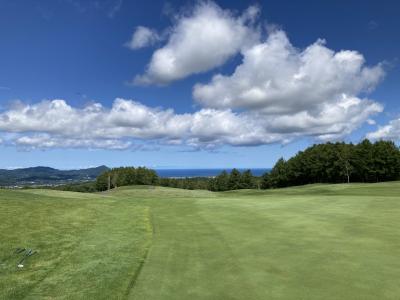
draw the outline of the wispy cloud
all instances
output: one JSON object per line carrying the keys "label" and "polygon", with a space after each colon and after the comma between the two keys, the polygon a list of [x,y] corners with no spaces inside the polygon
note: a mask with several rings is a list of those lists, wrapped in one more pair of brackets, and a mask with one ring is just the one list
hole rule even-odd
{"label": "wispy cloud", "polygon": [[36,7],[36,9],[39,14],[43,19],[47,21],[51,20],[54,16],[53,10],[52,12],[49,8],[48,8],[38,4]]}
{"label": "wispy cloud", "polygon": [[[83,4],[83,2],[82,1],[74,0],[64,0],[66,3],[71,5],[77,12],[81,13],[85,13],[87,10],[87,6]],[[90,4],[90,1],[89,2]]]}
{"label": "wispy cloud", "polygon": [[116,1],[109,11],[108,13],[108,17],[110,18],[114,18],[114,17],[120,10],[122,6],[123,2],[123,0],[116,0]]}
{"label": "wispy cloud", "polygon": [[152,29],[142,26],[138,26],[132,36],[131,40],[126,43],[124,45],[133,50],[150,46],[162,40],[163,38],[156,30]]}
{"label": "wispy cloud", "polygon": [[372,20],[368,22],[368,29],[370,30],[374,30],[378,28],[379,27],[379,23],[374,20]]}
{"label": "wispy cloud", "polygon": [[61,0],[72,6],[78,13],[83,14],[94,10],[99,11],[103,13],[110,18],[114,18],[116,14],[120,11],[123,4],[123,0],[102,0],[104,1],[92,0],[83,1],[75,0]]}

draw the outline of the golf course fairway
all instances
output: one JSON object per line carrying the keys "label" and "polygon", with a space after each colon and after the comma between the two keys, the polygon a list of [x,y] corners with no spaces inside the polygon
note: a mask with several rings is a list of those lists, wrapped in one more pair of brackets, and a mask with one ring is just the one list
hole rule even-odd
{"label": "golf course fairway", "polygon": [[[301,187],[271,190],[245,190],[226,192],[193,191],[169,188],[141,186],[119,188],[106,193],[90,194],[44,190],[0,190],[0,299],[186,299],[399,299],[400,291],[400,182],[371,184],[310,185]],[[22,269],[17,267],[22,255],[14,252],[16,248],[32,249],[38,253],[25,259]]]}

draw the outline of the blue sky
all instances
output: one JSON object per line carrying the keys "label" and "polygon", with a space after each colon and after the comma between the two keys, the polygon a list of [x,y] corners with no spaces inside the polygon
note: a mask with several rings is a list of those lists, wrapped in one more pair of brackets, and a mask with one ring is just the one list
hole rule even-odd
{"label": "blue sky", "polygon": [[[228,1],[203,2],[181,1],[130,1],[126,0],[84,1],[67,0],[39,1],[0,0],[0,141],[1,169],[40,165],[62,168],[77,168],[105,164],[110,166],[129,165],[145,165],[151,167],[271,167],[280,156],[289,157],[314,142],[343,140],[356,142],[365,137],[400,140],[400,111],[398,103],[400,72],[399,68],[400,40],[400,4],[396,1]],[[216,24],[207,29],[207,23]],[[287,50],[287,56],[279,56]]]}

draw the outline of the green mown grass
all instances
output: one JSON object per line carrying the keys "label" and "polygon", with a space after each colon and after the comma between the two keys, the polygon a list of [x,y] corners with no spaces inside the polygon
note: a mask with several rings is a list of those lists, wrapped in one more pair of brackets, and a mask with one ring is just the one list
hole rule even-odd
{"label": "green mown grass", "polygon": [[[0,260],[6,260],[0,267],[0,298],[11,299],[25,298],[30,299],[203,299],[399,299],[400,292],[400,182],[375,184],[317,185],[266,191],[248,190],[218,193],[167,188],[132,187],[120,188],[109,193],[95,195],[65,192],[32,190],[22,191],[0,191]],[[12,248],[25,246],[40,250],[37,256],[30,259],[23,270],[17,270],[14,258],[7,258]]]}
{"label": "green mown grass", "polygon": [[[133,280],[150,244],[152,231],[150,219],[150,212],[148,208],[95,195],[49,191],[23,191],[19,192],[2,190],[0,196],[0,299],[114,299],[116,295],[123,295],[129,292]],[[37,254],[27,259],[23,269],[16,268],[19,257],[12,252],[16,247],[27,247],[39,251]]]}

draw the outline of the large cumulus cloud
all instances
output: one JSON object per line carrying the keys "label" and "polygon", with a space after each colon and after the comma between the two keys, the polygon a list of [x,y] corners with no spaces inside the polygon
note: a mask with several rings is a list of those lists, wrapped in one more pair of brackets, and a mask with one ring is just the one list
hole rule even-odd
{"label": "large cumulus cloud", "polygon": [[[193,88],[193,97],[202,107],[195,112],[178,114],[172,109],[150,107],[133,100],[117,98],[109,107],[96,102],[77,108],[62,99],[42,101],[32,104],[21,102],[0,112],[0,143],[27,148],[100,148],[117,150],[138,149],[149,141],[153,144],[178,145],[207,149],[223,145],[246,146],[274,143],[286,143],[298,138],[311,137],[320,140],[332,140],[344,138],[366,122],[372,123],[371,117],[383,110],[383,106],[368,96],[385,76],[382,65],[369,66],[361,53],[350,50],[335,51],[329,48],[324,40],[319,40],[301,50],[292,45],[284,31],[263,32],[258,24],[259,7],[253,6],[239,14],[221,8],[212,2],[199,2],[190,11],[177,15],[172,27],[163,31],[162,35],[148,28],[138,26],[128,46],[133,49],[149,46],[166,38],[165,44],[153,53],[145,73],[135,79],[143,83],[166,84],[196,73],[205,72],[222,65],[231,57],[237,54],[242,55],[242,61],[231,74],[216,74],[208,82],[198,83]],[[395,120],[367,136],[371,138],[385,138],[400,137],[400,120]]]}
{"label": "large cumulus cloud", "polygon": [[316,115],[328,104],[333,106],[337,105],[344,95],[348,97],[354,97],[363,92],[370,91],[377,85],[384,75],[384,71],[381,65],[370,67],[364,66],[365,60],[361,54],[355,51],[344,50],[336,52],[326,47],[324,41],[320,40],[303,50],[297,49],[292,45],[283,31],[277,31],[270,34],[267,40],[263,43],[257,44],[243,52],[243,61],[231,75],[215,75],[209,83],[196,85],[193,92],[194,98],[204,106],[218,108],[241,108],[258,111],[267,114],[291,114],[303,111]]}
{"label": "large cumulus cloud", "polygon": [[380,105],[369,100],[343,97],[335,107],[327,105],[317,116],[302,112],[296,114],[267,116],[255,111],[236,112],[230,109],[205,108],[193,113],[176,114],[172,109],[153,108],[131,100],[117,98],[109,109],[98,103],[93,103],[82,108],[73,107],[63,100],[44,101],[31,105],[21,104],[0,113],[0,135],[2,131],[4,142],[26,148],[58,148],[62,147],[73,148],[100,148],[116,150],[136,148],[144,141],[151,141],[160,144],[184,145],[197,148],[212,148],[222,145],[245,146],[266,144],[278,142],[285,143],[302,136],[312,136],[322,139],[339,138],[349,133],[359,126],[372,115],[382,109]]}
{"label": "large cumulus cloud", "polygon": [[[212,2],[199,2],[191,11],[177,16],[174,25],[168,30],[170,34],[165,45],[154,52],[148,65],[145,74],[136,77],[134,82],[145,84],[166,84],[193,74],[205,72],[223,64],[231,57],[257,40],[259,35],[257,30],[253,26],[253,22],[258,13],[258,8],[254,6],[249,7],[241,16],[235,16],[230,10],[224,10]],[[134,34],[130,44],[132,48],[137,48],[151,43],[156,37],[155,32],[148,29],[144,30],[140,26]]]}

